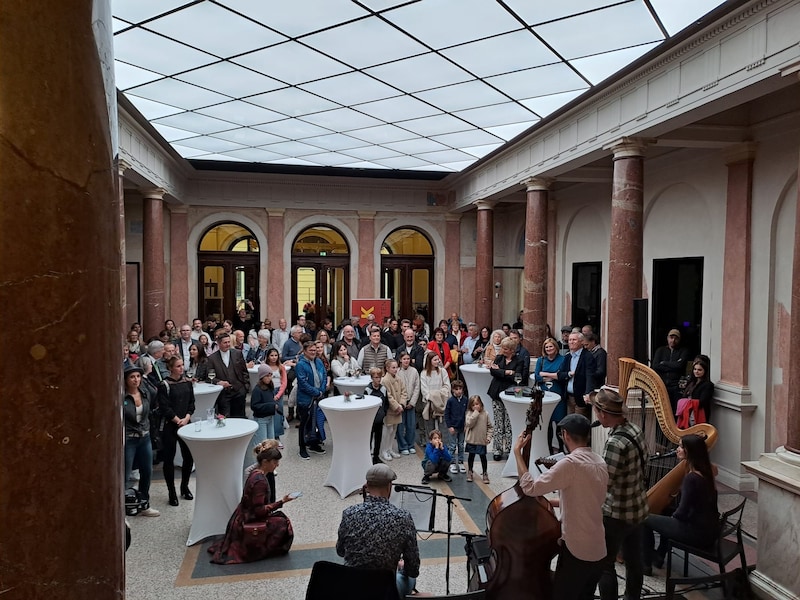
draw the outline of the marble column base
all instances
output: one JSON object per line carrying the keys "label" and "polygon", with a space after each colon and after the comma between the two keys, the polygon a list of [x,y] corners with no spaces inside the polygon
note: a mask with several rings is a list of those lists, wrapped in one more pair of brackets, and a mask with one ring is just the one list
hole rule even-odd
{"label": "marble column base", "polygon": [[800,461],[792,454],[786,459],[787,452],[780,447],[775,453],[762,454],[758,461],[743,463],[745,468],[759,479],[758,504],[758,556],[756,570],[751,573],[750,579],[754,592],[761,598],[780,600],[793,600],[798,598],[797,592],[800,588],[800,571],[797,567],[797,541],[800,537]]}

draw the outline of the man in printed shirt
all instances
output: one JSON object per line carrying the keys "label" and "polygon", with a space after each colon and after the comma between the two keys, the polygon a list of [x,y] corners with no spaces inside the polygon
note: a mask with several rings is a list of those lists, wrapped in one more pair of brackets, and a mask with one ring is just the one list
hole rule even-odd
{"label": "man in printed shirt", "polygon": [[603,562],[606,554],[602,510],[609,479],[604,459],[591,450],[591,424],[587,418],[578,414],[569,414],[557,424],[569,454],[534,481],[522,456],[522,450],[531,437],[523,433],[516,442],[514,449],[520,485],[525,495],[540,496],[559,489],[559,500],[551,500],[552,505],[561,507],[562,533],[561,546],[553,586],[553,598],[567,598],[579,600],[591,600],[601,574]]}
{"label": "man in printed shirt", "polygon": [[[415,527],[411,514],[389,502],[392,481],[396,479],[395,471],[381,463],[369,468],[366,474],[365,498],[363,503],[349,507],[343,511],[336,547],[337,554],[345,558],[345,565],[397,571],[397,583],[400,597],[404,597],[414,589],[416,578],[419,574],[420,560]],[[403,561],[402,569],[398,570],[401,557]]]}
{"label": "man in printed shirt", "polygon": [[647,453],[646,442],[641,428],[625,419],[623,401],[617,392],[604,386],[591,399],[598,420],[602,426],[611,428],[603,453],[608,470],[609,482],[606,500],[603,506],[603,521],[605,529],[607,554],[604,560],[599,586],[601,600],[615,600],[618,596],[617,578],[614,565],[616,557],[621,547],[626,569],[626,583],[625,600],[638,600],[641,595],[643,576],[641,537],[641,526],[648,514],[648,509],[644,476],[644,458]]}

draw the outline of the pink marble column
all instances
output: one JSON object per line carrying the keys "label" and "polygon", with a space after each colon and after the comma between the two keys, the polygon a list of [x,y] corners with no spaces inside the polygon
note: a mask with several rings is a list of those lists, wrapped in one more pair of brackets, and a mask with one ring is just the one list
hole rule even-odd
{"label": "pink marble column", "polygon": [[494,329],[493,316],[493,260],[494,256],[493,239],[493,212],[494,202],[482,201],[475,202],[477,210],[477,236],[476,253],[475,320],[480,327],[487,326]]}
{"label": "pink marble column", "polygon": [[457,312],[467,321],[472,320],[471,314],[463,315],[463,310],[460,261],[461,231],[460,227],[461,215],[449,213],[446,217],[445,248],[445,278],[447,291],[444,295],[444,309],[439,313],[449,316],[453,311]]}
{"label": "pink marble column", "polygon": [[119,240],[120,262],[120,295],[121,317],[121,335],[123,339],[120,342],[124,341],[130,325],[127,318],[127,292],[126,269],[126,231],[125,218],[124,185],[124,173],[130,168],[130,164],[122,159],[117,159],[117,166],[118,173],[117,182],[117,210],[119,218],[117,229],[115,233]]}
{"label": "pink marble column", "polygon": [[289,322],[293,321],[292,316],[286,314],[286,308],[284,304],[284,289],[290,289],[291,283],[287,285],[284,264],[285,209],[267,209],[268,219],[268,262],[266,269],[262,269],[262,277],[266,276],[268,292],[266,311],[262,315],[271,319],[274,327],[278,327],[278,319],[287,317]]}
{"label": "pink marble column", "polygon": [[618,358],[633,356],[633,300],[642,294],[643,242],[643,158],[645,143],[640,140],[626,138],[611,146],[613,153],[613,174],[609,268],[608,325],[607,329],[608,375],[607,380],[611,383],[618,382]]}
{"label": "pink marble column", "polygon": [[755,144],[747,142],[727,152],[726,161],[728,170],[726,211],[721,324],[723,343],[720,350],[720,380],[741,388],[748,387],[748,354],[741,349],[749,347],[750,282],[751,242],[751,217],[753,166],[755,155]]}
{"label": "pink marble column", "polygon": [[557,216],[557,204],[553,200],[552,195],[548,194],[547,233],[548,244],[547,249],[548,275],[547,287],[548,291],[547,306],[547,322],[551,327],[552,332],[558,341],[560,338],[559,331],[561,324],[556,322],[556,268],[558,239]]}
{"label": "pink marble column", "polygon": [[358,298],[376,298],[378,293],[375,289],[375,263],[376,257],[373,252],[375,233],[375,212],[369,212],[362,211],[358,212],[359,220],[358,236],[359,244],[358,288],[357,286]]}
{"label": "pink marble column", "polygon": [[[169,209],[170,217],[170,258],[169,265],[170,277],[168,314],[176,323],[177,328],[184,323],[190,324],[195,315],[190,313],[189,309],[188,270],[188,251],[187,247],[188,231],[188,222],[187,207],[183,205],[170,205]],[[205,317],[197,315],[201,318]]]}
{"label": "pink marble column", "polygon": [[523,314],[524,334],[523,343],[532,356],[539,356],[546,334],[547,292],[548,286],[548,191],[552,181],[544,178],[535,178],[526,182],[527,197],[523,286]]}
{"label": "pink marble column", "polygon": [[[785,448],[794,454],[800,454],[800,360],[789,360],[787,438]],[[796,341],[800,335],[800,185],[798,185],[798,191],[792,276],[792,291],[791,314],[789,338]]]}
{"label": "pink marble column", "polygon": [[165,190],[159,188],[142,190],[143,200],[143,263],[142,267],[143,293],[143,338],[147,338],[156,335],[162,329],[165,318],[165,282],[163,197]]}
{"label": "pink marble column", "polygon": [[0,26],[0,62],[2,69],[0,96],[0,298],[5,324],[0,347],[0,389],[4,398],[0,404],[0,503],[0,595],[3,599],[118,600],[125,594],[122,429],[120,394],[122,383],[119,210],[118,173],[111,133],[117,127],[114,100],[110,3],[99,0],[69,2],[2,2]]}

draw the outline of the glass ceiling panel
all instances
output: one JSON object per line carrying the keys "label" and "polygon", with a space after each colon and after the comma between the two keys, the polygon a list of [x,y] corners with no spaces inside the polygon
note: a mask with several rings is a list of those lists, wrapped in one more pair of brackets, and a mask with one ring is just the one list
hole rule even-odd
{"label": "glass ceiling panel", "polygon": [[225,58],[285,41],[286,37],[242,17],[228,10],[210,2],[201,2],[147,23],[145,27],[191,46],[203,49],[220,57]]}
{"label": "glass ceiling panel", "polygon": [[149,99],[157,102],[168,103],[190,110],[230,100],[229,98],[221,94],[173,79],[167,78],[128,90],[130,94]]}
{"label": "glass ceiling panel", "polygon": [[444,50],[442,53],[463,66],[479,77],[485,77],[557,62],[560,59],[528,31],[520,31]]}
{"label": "glass ceiling panel", "polygon": [[358,72],[353,72],[305,84],[298,87],[345,105],[357,104],[399,95],[401,92],[373,78]]}
{"label": "glass ceiling panel", "polygon": [[237,63],[263,73],[271,77],[290,84],[298,84],[339,74],[349,71],[348,67],[296,42],[285,43],[238,57],[233,62]]}
{"label": "glass ceiling panel", "polygon": [[[567,59],[576,58],[646,43],[664,40],[663,35],[644,4],[637,1],[616,6],[535,27],[534,31],[541,35],[554,49]],[[586,35],[590,31],[602,31],[602,35]]]}
{"label": "glass ceiling panel", "polygon": [[466,81],[474,78],[456,65],[437,54],[430,53],[367,69],[365,71],[390,85],[409,92],[413,92]]}
{"label": "glass ceiling panel", "polygon": [[213,64],[194,70],[180,74],[175,78],[214,90],[220,90],[231,97],[238,98],[266,92],[285,87],[283,83],[261,74],[232,63],[226,61]]}
{"label": "glass ceiling panel", "polygon": [[239,125],[256,125],[286,119],[285,115],[242,101],[233,101],[210,106],[197,110],[199,113],[226,120]]}
{"label": "glass ceiling panel", "polygon": [[117,87],[121,90],[125,90],[129,88],[163,78],[160,74],[119,61],[115,61],[115,82]]}
{"label": "glass ceiling panel", "polygon": [[300,0],[272,2],[253,0],[221,0],[220,3],[229,7],[291,37],[296,37],[370,14],[349,0]]}
{"label": "glass ceiling panel", "polygon": [[114,48],[115,58],[130,64],[162,74],[168,75],[202,66],[217,60],[209,54],[188,47],[142,29],[134,28],[114,35]]}
{"label": "glass ceiling panel", "polygon": [[396,24],[424,43],[435,49],[443,48],[519,29],[523,26],[498,3],[481,0],[440,0],[436,2],[421,2],[411,4],[383,13],[383,17]]}
{"label": "glass ceiling panel", "polygon": [[479,80],[471,81],[417,93],[416,96],[446,111],[454,111],[501,103],[509,100],[506,96]]}
{"label": "glass ceiling panel", "polygon": [[178,7],[192,3],[186,0],[113,0],[111,1],[113,15],[132,23],[143,21],[172,10]]}
{"label": "glass ceiling panel", "polygon": [[359,161],[357,162],[347,163],[339,166],[344,168],[361,169],[379,169],[388,170],[388,167],[374,163],[366,161]]}
{"label": "glass ceiling panel", "polygon": [[355,108],[360,111],[388,122],[393,122],[433,115],[441,112],[427,104],[410,96],[401,96],[359,105]]}
{"label": "glass ceiling panel", "polygon": [[377,17],[371,17],[302,38],[303,42],[327,54],[336,56],[345,63],[357,68],[362,68],[411,56],[424,53],[427,49],[404,33],[389,25]]}
{"label": "glass ceiling panel", "polygon": [[725,2],[718,0],[650,0],[653,7],[670,35],[677,33],[698,19],[698,17],[708,13]]}
{"label": "glass ceiling panel", "polygon": [[303,116],[303,120],[335,131],[346,131],[379,125],[382,122],[372,117],[348,108],[342,108],[329,111]]}
{"label": "glass ceiling panel", "polygon": [[[254,0],[112,0],[117,86],[182,156],[283,164],[458,171],[493,150],[649,51],[664,39],[664,34],[647,7],[652,6],[671,35],[724,2],[711,0],[567,0],[546,3],[527,0],[296,0],[292,2],[269,2]],[[555,48],[551,51],[537,36]]]}

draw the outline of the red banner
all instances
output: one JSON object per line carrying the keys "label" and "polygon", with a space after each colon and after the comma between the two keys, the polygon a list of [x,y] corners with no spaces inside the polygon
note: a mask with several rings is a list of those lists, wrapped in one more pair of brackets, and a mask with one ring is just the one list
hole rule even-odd
{"label": "red banner", "polygon": [[359,325],[364,326],[367,322],[368,317],[371,313],[375,315],[375,322],[380,326],[383,322],[383,318],[391,315],[391,300],[387,299],[357,299],[351,301],[351,315],[359,317]]}

